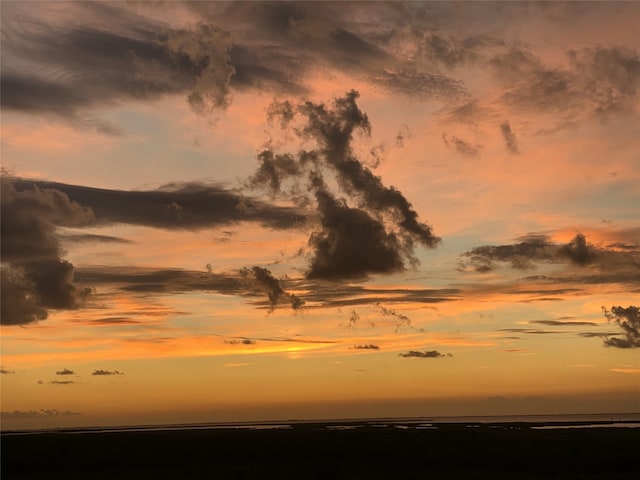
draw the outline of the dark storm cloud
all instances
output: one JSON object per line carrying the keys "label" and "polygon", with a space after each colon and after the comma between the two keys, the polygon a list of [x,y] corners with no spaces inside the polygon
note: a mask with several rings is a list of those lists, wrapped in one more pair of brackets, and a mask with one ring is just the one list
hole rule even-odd
{"label": "dark storm cloud", "polygon": [[386,231],[384,225],[363,210],[349,207],[339,202],[328,191],[318,190],[316,195],[322,230],[314,232],[309,240],[309,244],[315,250],[307,275],[308,279],[321,278],[333,279],[362,277],[369,273],[389,273],[403,270],[404,266],[401,255],[401,247],[396,236]]}
{"label": "dark storm cloud", "polygon": [[1,308],[1,322],[5,325],[15,325],[24,324],[47,318],[49,309],[74,309],[81,305],[91,291],[85,288],[78,288],[73,282],[73,265],[61,258],[62,252],[56,233],[56,226],[79,227],[92,223],[95,218],[91,210],[72,201],[66,194],[54,189],[34,185],[18,190],[11,178],[2,175],[1,183],[1,216],[2,242],[0,246],[2,259]]}
{"label": "dark storm cloud", "polygon": [[519,149],[517,140],[515,134],[512,129],[508,121],[504,121],[500,126],[501,131],[506,147],[511,153],[515,154],[519,154]]}
{"label": "dark storm cloud", "polygon": [[257,222],[267,227],[280,229],[294,227],[305,222],[304,211],[295,208],[274,206],[250,197],[246,197],[222,187],[200,183],[176,183],[168,184],[154,190],[113,190],[33,180],[13,179],[12,184],[19,191],[37,188],[56,191],[61,195],[67,196],[70,200],[90,209],[94,215],[93,223],[98,225],[120,223],[171,229],[187,229],[194,230],[243,221]]}
{"label": "dark storm cloud", "polygon": [[404,353],[399,354],[400,357],[409,358],[438,358],[447,357],[447,356],[451,357],[452,355],[451,353],[445,354],[439,352],[435,350],[429,351],[411,351]]}
{"label": "dark storm cloud", "polygon": [[112,370],[112,371],[101,369],[97,369],[99,370],[94,370],[91,375],[98,376],[107,376],[120,375],[124,375],[124,373],[117,370]]}
{"label": "dark storm cloud", "polygon": [[240,269],[240,274],[251,289],[260,291],[267,295],[270,309],[272,312],[279,304],[287,302],[293,310],[301,309],[305,302],[295,295],[287,292],[283,289],[279,280],[275,278],[268,269],[254,265],[251,269],[247,268]]}
{"label": "dark storm cloud", "polygon": [[603,307],[604,314],[608,321],[617,324],[621,331],[618,335],[604,338],[604,345],[619,348],[635,348],[640,347],[640,307],[634,306],[625,307],[619,306],[613,306],[609,311]]}
{"label": "dark storm cloud", "polygon": [[[287,101],[276,103],[269,110],[271,120],[280,120],[281,125],[302,141],[312,141],[315,148],[302,150],[294,154],[274,152],[270,144],[258,155],[259,167],[248,183],[254,187],[266,187],[274,196],[283,196],[306,205],[315,204],[320,220],[319,228],[310,236],[309,243],[314,251],[307,277],[312,278],[358,278],[373,273],[388,273],[403,270],[405,260],[414,261],[413,251],[416,244],[434,248],[439,241],[428,225],[418,221],[418,214],[400,191],[393,187],[387,187],[357,156],[352,146],[355,133],[370,134],[371,128],[367,115],[358,108],[356,101],[359,93],[352,91],[337,99],[330,105],[308,101],[295,104]],[[325,175],[337,183],[339,193],[347,196],[351,205],[337,196],[331,189]],[[393,224],[395,228],[388,227],[384,219]]]}
{"label": "dark storm cloud", "polygon": [[569,243],[559,248],[558,255],[566,257],[576,264],[583,266],[594,261],[597,255],[597,253],[593,247],[588,245],[585,236],[581,234],[577,234]]}
{"label": "dark storm cloud", "polygon": [[74,371],[66,368],[62,369],[64,370],[56,371],[56,375],[74,375],[75,373]]}

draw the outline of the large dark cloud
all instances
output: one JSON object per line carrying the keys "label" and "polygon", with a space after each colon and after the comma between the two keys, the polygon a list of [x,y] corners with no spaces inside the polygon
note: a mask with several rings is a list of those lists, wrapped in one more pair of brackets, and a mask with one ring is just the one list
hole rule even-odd
{"label": "large dark cloud", "polygon": [[619,306],[614,306],[609,310],[603,308],[604,313],[608,321],[617,324],[621,330],[620,334],[613,336],[609,336],[604,339],[604,345],[619,348],[635,348],[640,347],[640,307],[634,306],[625,307]]}
{"label": "large dark cloud", "polygon": [[[3,27],[2,88],[2,108],[35,113],[46,113],[58,115],[77,125],[96,128],[106,133],[117,133],[117,127],[96,119],[92,108],[130,100],[152,100],[167,94],[183,94],[196,112],[204,112],[227,106],[233,68],[229,62],[228,50],[230,45],[228,34],[213,26],[201,25],[193,30],[175,30],[139,16],[134,27],[124,8],[120,12],[111,8],[112,24],[107,28],[97,28],[98,17],[84,24],[50,26],[32,10],[29,28],[21,28],[29,14],[16,14],[10,9],[4,10],[2,22]],[[102,13],[94,10],[94,16]]]}
{"label": "large dark cloud", "polygon": [[56,235],[56,226],[82,227],[96,220],[91,210],[72,201],[66,194],[54,189],[36,186],[17,190],[10,178],[2,176],[1,226],[2,232],[1,255],[2,260],[1,307],[2,311],[1,322],[6,325],[24,324],[47,318],[49,309],[74,309],[81,305],[90,292],[87,288],[78,288],[73,282],[73,265],[62,259],[62,250]]}
{"label": "large dark cloud", "polygon": [[[356,100],[359,93],[352,91],[337,99],[330,105],[308,101],[295,104],[287,101],[274,104],[270,109],[271,120],[278,119],[282,126],[301,140],[312,143],[313,148],[306,148],[294,153],[278,153],[270,144],[258,156],[260,166],[248,183],[254,187],[266,187],[274,196],[283,196],[303,204],[315,203],[320,219],[319,228],[310,236],[309,243],[313,250],[310,268],[307,274],[308,278],[357,278],[373,273],[387,273],[404,269],[406,260],[413,262],[413,251],[416,244],[434,248],[439,241],[427,224],[419,222],[417,213],[401,192],[393,187],[387,187],[358,157],[352,145],[356,133],[370,134],[371,127],[366,114],[359,109]],[[346,195],[347,199],[339,199],[336,193]]]}
{"label": "large dark cloud", "polygon": [[289,94],[307,92],[309,80],[320,67],[346,73],[397,94],[423,98],[457,98],[467,93],[464,86],[431,66],[432,57],[451,65],[459,56],[472,57],[474,51],[489,41],[478,36],[465,39],[458,46],[434,34],[428,37],[425,44],[430,53],[420,56],[420,63],[389,51],[390,43],[384,40],[383,27],[373,27],[356,19],[364,13],[388,22],[389,7],[382,4],[358,5],[323,3],[238,2],[205,4],[198,2],[183,5],[197,15],[197,21],[188,27],[177,29],[144,16],[146,6],[118,5],[71,5],[79,20],[66,23],[46,21],[47,8],[26,9],[8,4],[3,11],[2,108],[26,112],[57,115],[80,127],[96,129],[109,134],[121,133],[117,126],[95,117],[97,108],[133,100],[150,101],[166,95],[183,95],[195,112],[204,113],[229,106],[233,89],[251,88]]}
{"label": "large dark cloud", "polygon": [[305,212],[297,208],[274,206],[251,197],[247,197],[218,186],[199,183],[168,184],[154,190],[112,190],[42,181],[19,179],[7,179],[17,191],[27,191],[35,188],[58,192],[84,207],[90,208],[94,216],[92,224],[110,224],[121,223],[171,229],[190,229],[194,230],[243,221],[257,222],[267,227],[280,229],[294,227],[305,222]]}

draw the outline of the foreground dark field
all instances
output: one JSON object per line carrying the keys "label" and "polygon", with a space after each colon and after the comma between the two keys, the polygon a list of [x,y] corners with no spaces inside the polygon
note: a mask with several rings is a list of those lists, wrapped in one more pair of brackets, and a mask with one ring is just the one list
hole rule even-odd
{"label": "foreground dark field", "polygon": [[317,424],[303,424],[284,430],[185,430],[140,432],[50,433],[2,436],[2,480],[43,478],[52,479],[178,479],[182,478],[241,479],[310,479],[401,479],[474,478],[509,479],[513,478],[612,479],[640,478],[640,463],[638,459],[640,428],[610,428],[547,430],[531,430],[527,425],[494,426],[440,425],[438,429],[428,430],[366,427],[349,430],[328,430]]}

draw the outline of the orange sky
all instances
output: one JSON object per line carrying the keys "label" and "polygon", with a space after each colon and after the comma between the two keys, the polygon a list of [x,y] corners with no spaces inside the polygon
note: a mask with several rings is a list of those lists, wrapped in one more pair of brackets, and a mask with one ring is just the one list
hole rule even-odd
{"label": "orange sky", "polygon": [[640,412],[638,291],[640,239],[639,48],[635,27],[640,20],[638,3],[429,3],[171,3],[158,7],[147,3],[71,2],[2,2],[2,20],[2,428],[333,417]]}

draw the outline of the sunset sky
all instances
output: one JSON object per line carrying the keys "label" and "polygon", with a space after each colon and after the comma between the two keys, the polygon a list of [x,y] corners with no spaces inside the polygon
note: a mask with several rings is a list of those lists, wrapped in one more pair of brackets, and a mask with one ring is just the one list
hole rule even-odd
{"label": "sunset sky", "polygon": [[1,428],[346,417],[640,412],[640,6],[639,2],[497,2],[340,3],[1,2],[2,267]]}

